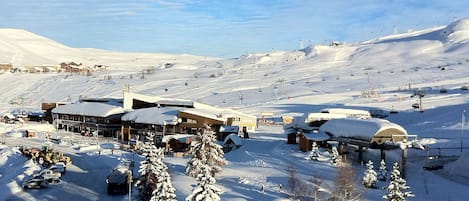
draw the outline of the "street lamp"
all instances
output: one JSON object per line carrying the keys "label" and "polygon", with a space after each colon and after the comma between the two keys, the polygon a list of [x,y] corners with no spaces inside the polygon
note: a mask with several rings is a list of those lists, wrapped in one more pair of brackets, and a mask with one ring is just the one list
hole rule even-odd
{"label": "street lamp", "polygon": [[99,139],[99,124],[96,124],[96,136],[97,150],[99,153],[100,154]]}
{"label": "street lamp", "polygon": [[129,189],[128,196],[128,200],[131,201],[131,197],[132,183],[132,174],[133,173],[129,172],[127,180]]}

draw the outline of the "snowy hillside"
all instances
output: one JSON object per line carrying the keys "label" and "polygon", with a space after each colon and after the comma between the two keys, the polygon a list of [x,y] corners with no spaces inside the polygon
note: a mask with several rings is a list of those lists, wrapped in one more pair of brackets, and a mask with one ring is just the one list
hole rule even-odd
{"label": "snowy hillside", "polygon": [[72,48],[56,42],[49,39],[24,30],[12,29],[0,29],[0,63],[11,63],[14,67],[19,67],[31,65],[57,65],[63,62],[68,62],[72,61],[78,63],[82,63],[86,65],[103,64],[115,67],[121,67],[132,68],[136,66],[144,66],[165,64],[162,62],[171,62],[176,60],[183,63],[189,61],[197,61],[209,58],[186,55],[153,54],[143,53],[130,53],[114,52],[102,50],[86,48]]}
{"label": "snowy hillside", "polygon": [[[357,44],[341,44],[337,46],[311,46],[301,50],[290,52],[271,52],[242,55],[238,58],[226,59],[217,59],[184,55],[149,54],[145,53],[118,53],[100,50],[71,48],[22,30],[0,30],[1,54],[0,63],[12,63],[16,65],[32,65],[57,64],[64,61],[82,62],[87,65],[102,64],[110,66],[110,70],[105,72],[96,72],[91,77],[51,73],[47,74],[2,74],[1,85],[6,93],[1,96],[2,108],[10,108],[9,102],[16,98],[21,97],[28,101],[28,105],[37,107],[41,101],[75,101],[79,96],[96,97],[104,96],[120,97],[123,85],[128,83],[135,92],[173,97],[195,99],[217,105],[242,108],[267,103],[277,103],[293,102],[298,103],[331,104],[342,103],[344,99],[360,96],[363,91],[373,89],[382,93],[411,87],[454,88],[466,83],[466,67],[469,63],[468,32],[469,20],[465,19],[446,26],[408,33],[383,37]],[[334,94],[342,97],[331,101],[324,94]],[[17,86],[14,91],[10,90],[11,86]],[[149,75],[147,69],[152,69]]]}

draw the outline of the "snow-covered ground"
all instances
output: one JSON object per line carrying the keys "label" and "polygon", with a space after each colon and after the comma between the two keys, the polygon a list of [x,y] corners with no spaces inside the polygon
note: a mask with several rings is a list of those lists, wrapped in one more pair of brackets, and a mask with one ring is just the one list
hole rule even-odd
{"label": "snow-covered ground", "polygon": [[[11,63],[15,66],[56,64],[71,61],[82,62],[87,65],[102,64],[110,66],[109,71],[95,72],[90,76],[60,73],[43,73],[35,74],[3,72],[0,76],[0,114],[17,109],[39,109],[41,102],[61,101],[74,102],[80,97],[105,97],[122,98],[122,90],[125,84],[129,84],[132,91],[144,94],[194,100],[223,107],[233,108],[257,116],[262,112],[274,112],[275,116],[299,116],[306,112],[316,112],[323,108],[340,107],[359,109],[374,109],[397,110],[398,114],[391,114],[387,119],[402,126],[411,134],[416,134],[421,142],[431,147],[428,154],[437,155],[439,151],[448,162],[443,170],[426,171],[422,168],[427,151],[409,150],[407,182],[416,197],[410,200],[445,200],[462,201],[469,197],[469,176],[467,172],[469,145],[467,125],[462,123],[462,114],[468,109],[469,91],[459,88],[469,83],[469,33],[469,20],[465,19],[453,23],[447,26],[379,38],[360,43],[335,46],[310,46],[302,50],[287,52],[278,51],[243,55],[237,58],[223,59],[181,55],[119,53],[89,49],[74,49],[24,31],[12,30],[0,30],[0,42],[5,45],[0,47],[0,63]],[[303,159],[310,153],[301,152],[296,145],[288,145],[281,126],[260,126],[257,132],[249,135],[253,138],[243,140],[243,146],[237,150],[226,154],[228,164],[217,178],[217,184],[223,189],[222,200],[281,200],[287,197],[288,183],[287,168],[293,166],[305,181],[313,176],[325,182],[325,188],[331,188],[338,169],[327,162],[317,162]],[[0,200],[127,200],[126,196],[107,196],[104,178],[113,168],[133,157],[131,153],[117,151],[111,154],[110,140],[101,143],[101,155],[96,154],[93,141],[70,133],[57,133],[65,137],[64,143],[53,147],[68,153],[74,161],[61,183],[45,189],[24,191],[20,187],[25,178],[39,170],[39,166],[29,162],[10,147],[15,144],[25,144],[39,147],[45,143],[42,137],[28,139],[13,137],[6,137],[8,147],[2,145],[0,163]],[[190,193],[195,180],[183,174],[187,158],[165,157],[180,201]],[[29,129],[56,134],[53,126],[27,123],[22,125],[0,124],[0,132]],[[381,200],[386,183],[378,183],[378,189],[363,189],[364,200]],[[418,97],[412,96],[416,87],[425,92],[422,102],[423,112],[415,112],[411,105],[418,102]],[[366,167],[353,160],[356,155],[353,151],[350,158],[357,173],[357,186]],[[367,149],[364,160],[372,160],[378,165],[379,153]],[[388,167],[399,158],[399,150],[387,153]],[[460,151],[461,141],[464,148]],[[264,194],[260,190],[264,185]]]}
{"label": "snow-covered ground", "polygon": [[[107,195],[105,178],[113,168],[124,164],[133,159],[140,161],[141,157],[128,152],[118,150],[112,151],[115,143],[112,139],[100,141],[101,154],[96,153],[95,138],[88,139],[77,134],[50,131],[58,136],[69,136],[59,144],[54,144],[42,138],[27,138],[7,137],[6,144],[0,147],[0,185],[8,187],[1,189],[0,200],[62,200],[66,199],[81,200],[128,200],[127,195]],[[217,184],[223,189],[222,200],[283,200],[288,197],[288,174],[287,169],[291,167],[295,168],[299,177],[308,180],[313,177],[325,182],[321,185],[326,189],[332,189],[337,171],[337,167],[330,164],[329,160],[310,161],[305,159],[309,153],[300,151],[297,145],[287,144],[281,126],[262,125],[256,134],[252,134],[250,139],[243,139],[243,146],[239,149],[228,153],[224,156],[229,162],[217,178]],[[423,170],[422,166],[424,161],[421,151],[410,150],[407,177],[408,184],[413,192],[417,197],[411,200],[464,200],[469,194],[466,190],[468,186],[469,178],[467,174],[467,154],[453,163],[449,163],[445,169],[434,172]],[[18,152],[14,145],[26,145],[39,147],[46,144],[71,156],[73,163],[67,167],[67,172],[62,178],[62,183],[54,184],[45,189],[33,190],[22,190],[21,185],[24,180],[41,169],[39,165],[28,160]],[[173,183],[177,190],[178,200],[183,200],[189,194],[196,183],[195,179],[184,174],[187,158],[182,158],[166,156],[165,161],[168,165]],[[387,182],[378,182],[378,189],[363,189],[363,200],[380,200]],[[366,168],[355,161],[357,156],[352,154],[349,160],[353,161],[357,174],[357,186]],[[365,160],[371,160],[378,164],[379,152],[368,149],[365,155]],[[387,156],[389,168],[393,161],[399,160],[400,151],[390,151]],[[444,151],[444,154],[459,154],[458,151]],[[137,199],[137,193],[134,187],[133,199]],[[325,150],[321,150],[325,158],[329,157]],[[48,128],[50,125],[34,126]]]}

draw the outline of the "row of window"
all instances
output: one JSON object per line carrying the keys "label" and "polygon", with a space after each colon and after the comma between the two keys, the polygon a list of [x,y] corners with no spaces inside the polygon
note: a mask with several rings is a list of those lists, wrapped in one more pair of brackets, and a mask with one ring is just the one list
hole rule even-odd
{"label": "row of window", "polygon": [[59,114],[59,119],[66,120],[68,120],[80,122],[91,122],[96,123],[94,122],[103,123],[109,123],[109,121],[105,118],[101,117],[97,117],[81,116],[73,115]]}

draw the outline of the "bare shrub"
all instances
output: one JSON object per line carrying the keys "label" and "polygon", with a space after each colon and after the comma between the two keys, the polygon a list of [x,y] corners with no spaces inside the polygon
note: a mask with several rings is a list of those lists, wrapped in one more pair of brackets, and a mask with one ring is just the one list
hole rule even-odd
{"label": "bare shrub", "polygon": [[361,200],[361,194],[354,180],[355,180],[355,171],[352,166],[348,163],[343,163],[343,165],[339,166],[338,171],[336,178],[334,182],[334,188],[331,197],[330,201],[356,201]]}

